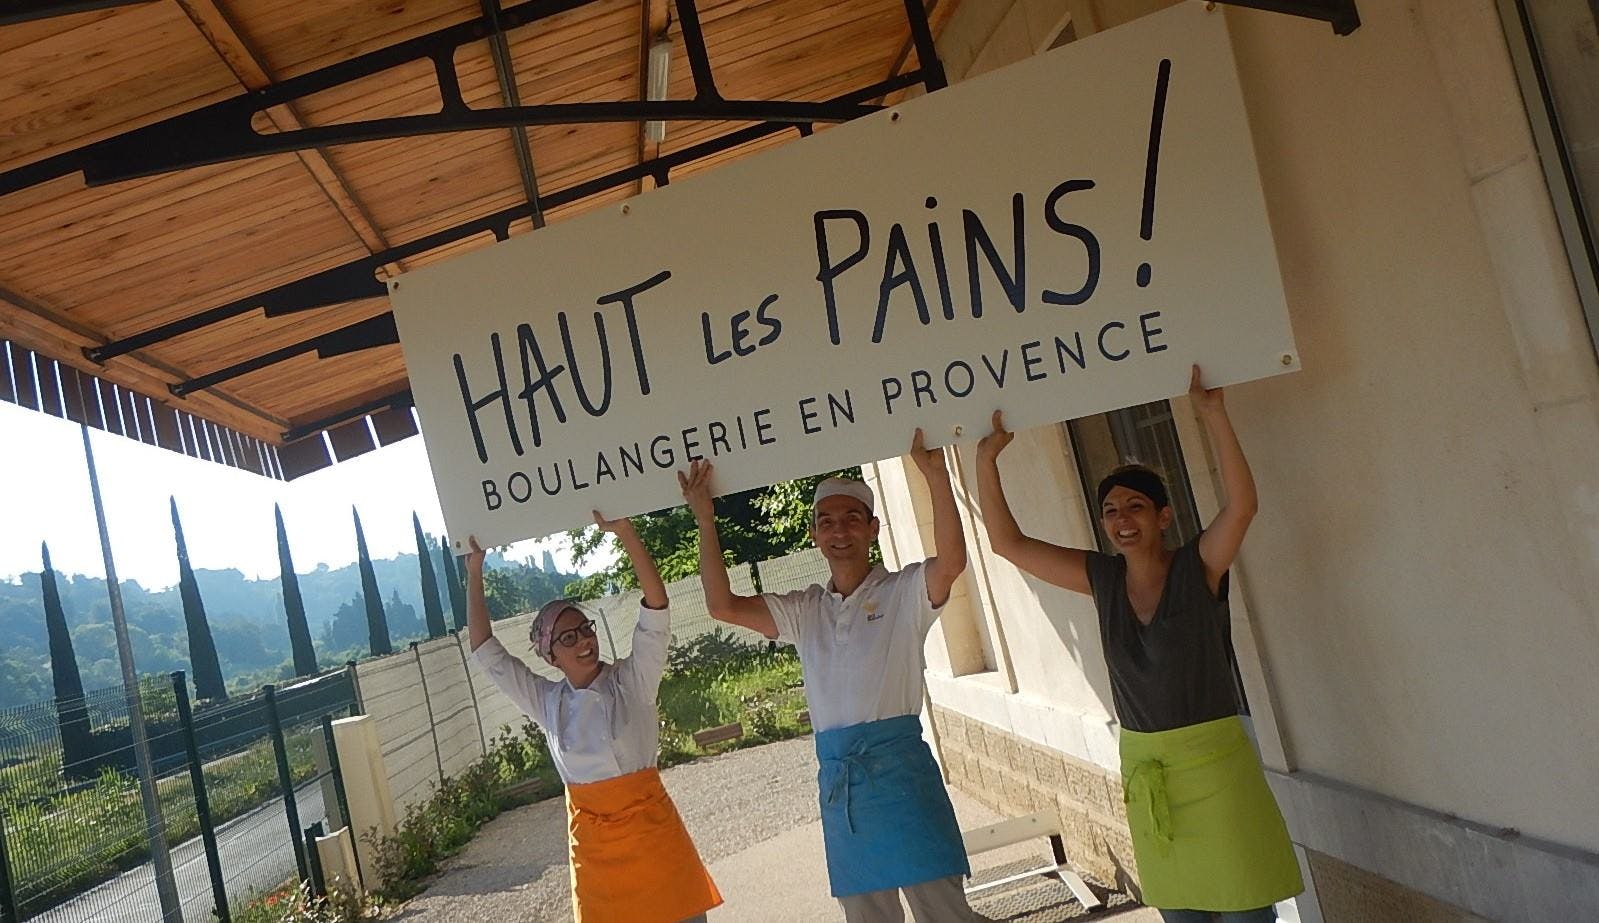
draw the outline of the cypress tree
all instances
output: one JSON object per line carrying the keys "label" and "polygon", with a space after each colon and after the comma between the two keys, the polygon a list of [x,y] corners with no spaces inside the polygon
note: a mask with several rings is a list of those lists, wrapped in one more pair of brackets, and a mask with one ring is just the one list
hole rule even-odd
{"label": "cypress tree", "polygon": [[281,508],[275,503],[274,508],[283,592],[282,596],[296,676],[312,675],[318,672],[318,666],[296,573],[294,569]]}
{"label": "cypress tree", "polygon": [[393,651],[383,605],[371,560],[368,551],[358,511],[352,506],[358,549],[358,562],[362,588],[362,594],[369,630],[369,647],[373,656],[387,655]]}
{"label": "cypress tree", "polygon": [[456,629],[464,630],[466,626],[466,607],[464,581],[464,570],[458,570],[454,556],[449,547],[447,538],[441,536],[440,543],[446,585],[449,595]]}
{"label": "cypress tree", "polygon": [[444,620],[437,582],[431,556],[432,549],[423,532],[417,514],[413,511],[413,520],[419,563],[422,599],[425,619],[429,637],[434,638],[445,635],[448,631]]}
{"label": "cypress tree", "polygon": [[223,675],[195,576],[189,560],[176,502],[174,496],[171,500],[171,512],[180,572],[180,595],[184,614],[193,682],[197,699],[225,701],[227,697]]}
{"label": "cypress tree", "polygon": [[42,563],[41,584],[55,696],[54,702],[60,733],[63,769],[68,778],[74,778],[92,752],[90,725],[79,668],[76,659],[47,545],[41,542]]}

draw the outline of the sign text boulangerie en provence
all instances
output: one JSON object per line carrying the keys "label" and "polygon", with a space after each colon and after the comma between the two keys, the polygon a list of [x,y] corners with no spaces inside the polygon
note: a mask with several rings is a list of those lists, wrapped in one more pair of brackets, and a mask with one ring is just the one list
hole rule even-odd
{"label": "sign text boulangerie en provence", "polygon": [[1190,363],[1202,364],[1208,384],[1230,384],[1293,370],[1298,363],[1223,16],[1195,1],[657,191],[400,277],[391,293],[428,450],[452,541],[474,533],[486,547],[585,523],[592,508],[617,517],[680,503],[675,473],[699,456],[715,460],[720,490],[731,491],[904,453],[919,425],[932,446],[981,436],[996,407],[1019,429],[1161,398],[1185,391]]}

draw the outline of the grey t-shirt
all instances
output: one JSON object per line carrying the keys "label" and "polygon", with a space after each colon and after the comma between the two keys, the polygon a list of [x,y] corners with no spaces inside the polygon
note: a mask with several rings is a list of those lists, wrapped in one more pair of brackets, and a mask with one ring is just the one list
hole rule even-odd
{"label": "grey t-shirt", "polygon": [[1196,537],[1176,551],[1156,613],[1147,627],[1139,622],[1126,592],[1126,558],[1089,551],[1087,571],[1099,618],[1104,653],[1110,675],[1115,711],[1124,729],[1141,732],[1164,731],[1236,715],[1240,711],[1231,657],[1228,575],[1224,574],[1214,597],[1208,588]]}

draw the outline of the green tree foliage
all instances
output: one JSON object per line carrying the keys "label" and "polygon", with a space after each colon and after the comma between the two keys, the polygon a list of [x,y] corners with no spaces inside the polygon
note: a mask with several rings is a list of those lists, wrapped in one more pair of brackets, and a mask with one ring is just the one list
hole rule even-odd
{"label": "green tree foliage", "polygon": [[369,650],[374,657],[392,653],[392,645],[374,569],[368,551],[358,511],[352,506],[358,549],[358,565],[361,577],[361,595],[364,605],[368,628]]}
{"label": "green tree foliage", "polygon": [[[252,581],[235,569],[194,570],[230,695],[296,676],[280,575]],[[41,572],[27,572],[17,580],[0,582],[0,708],[46,701],[52,698],[50,646],[43,611],[44,590]],[[320,664],[335,664],[368,656],[369,644],[361,596],[359,567],[355,563],[334,569],[324,565],[296,574],[315,656]],[[54,577],[85,691],[122,685],[104,579],[56,572]],[[179,586],[149,591],[136,581],[122,581],[122,594],[137,667],[141,674],[167,674],[175,670],[191,671]],[[396,597],[420,615],[424,611],[418,579],[419,562],[410,552],[391,559],[372,561],[378,585],[390,588],[386,609]],[[339,609],[355,599],[356,636],[331,645],[328,628]],[[558,594],[573,575],[550,575],[542,589],[527,591],[539,600]],[[521,566],[491,552],[486,567],[520,572]],[[434,556],[441,601],[448,589],[448,579]],[[244,621],[259,631],[231,628],[225,641],[223,624]],[[390,613],[391,638],[397,638],[401,622]],[[235,653],[248,658],[248,664],[232,660]],[[262,664],[261,646],[270,657]]]}
{"label": "green tree foliage", "polygon": [[74,767],[82,762],[91,751],[89,715],[84,700],[84,689],[47,545],[41,543],[42,568],[41,583],[46,627],[49,642],[55,706],[63,752],[63,765],[70,776]]}
{"label": "green tree foliage", "polygon": [[445,582],[450,600],[455,626],[459,630],[466,628],[466,607],[464,583],[464,575],[458,565],[445,537],[440,537],[440,544]]}
{"label": "green tree foliage", "polygon": [[275,503],[274,509],[280,564],[280,579],[282,586],[282,598],[293,661],[294,676],[306,676],[318,673],[318,665],[299,584],[299,579],[294,569],[284,521],[280,507]]}
{"label": "green tree foliage", "polygon": [[186,630],[192,675],[197,700],[227,700],[226,685],[194,572],[190,564],[176,502],[174,496],[171,500],[171,515],[177,551],[180,576],[179,585]]}
{"label": "green tree foliage", "polygon": [[417,514],[413,511],[413,523],[417,545],[421,590],[425,620],[430,638],[443,636],[448,631],[444,620],[438,585],[431,559],[431,543],[427,541]]}
{"label": "green tree foliage", "polygon": [[[818,483],[829,476],[860,477],[859,467],[812,476],[716,498],[715,511],[724,554],[729,563],[757,562],[810,547],[811,498]],[[633,517],[634,526],[668,582],[698,574],[698,535],[692,514],[684,505]],[[636,588],[637,582],[631,567],[616,538],[591,526],[567,532],[576,562],[582,564],[603,547],[612,551],[613,561],[608,567],[569,583],[565,593],[579,599],[594,599],[619,590]]]}

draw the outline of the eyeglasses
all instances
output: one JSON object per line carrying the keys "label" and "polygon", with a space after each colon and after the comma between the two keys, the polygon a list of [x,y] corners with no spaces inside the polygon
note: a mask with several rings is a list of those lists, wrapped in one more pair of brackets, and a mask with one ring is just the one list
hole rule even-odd
{"label": "eyeglasses", "polygon": [[575,646],[580,638],[595,638],[596,632],[594,620],[586,619],[582,623],[572,628],[563,631],[553,637],[552,642],[552,649],[555,644],[568,648]]}

